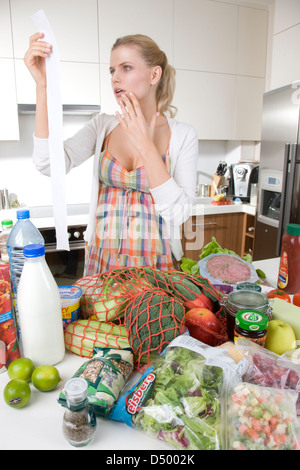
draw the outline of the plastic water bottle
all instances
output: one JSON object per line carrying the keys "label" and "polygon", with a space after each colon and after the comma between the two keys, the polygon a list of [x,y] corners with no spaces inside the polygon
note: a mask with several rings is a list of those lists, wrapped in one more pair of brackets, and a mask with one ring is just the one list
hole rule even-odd
{"label": "plastic water bottle", "polygon": [[13,306],[14,310],[14,314],[18,338],[20,341],[19,328],[19,323],[17,303],[17,294],[18,286],[23,268],[24,262],[23,247],[29,244],[40,244],[44,245],[44,240],[40,232],[30,220],[30,212],[27,210],[17,210],[17,221],[11,230],[7,242],[10,270],[10,274],[12,282]]}
{"label": "plastic water bottle", "polygon": [[24,265],[19,284],[18,291],[18,308],[23,355],[30,358],[36,366],[43,365],[55,365],[63,359],[65,352],[63,326],[60,294],[59,289],[45,259],[45,250],[44,245],[38,244],[32,244],[24,247],[23,253],[25,258]]}
{"label": "plastic water bottle", "polygon": [[9,263],[9,259],[7,247],[7,241],[10,233],[13,226],[13,221],[9,219],[4,219],[6,220],[2,220],[1,224],[2,230],[0,234],[0,260],[1,264],[7,264]]}

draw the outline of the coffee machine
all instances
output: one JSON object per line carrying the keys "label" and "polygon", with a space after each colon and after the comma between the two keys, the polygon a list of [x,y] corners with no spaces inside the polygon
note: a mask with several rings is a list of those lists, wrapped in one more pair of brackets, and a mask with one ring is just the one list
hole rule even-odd
{"label": "coffee machine", "polygon": [[229,182],[229,196],[236,198],[240,198],[244,202],[250,202],[250,194],[251,184],[254,184],[258,182],[259,162],[240,161],[240,162],[231,165],[230,169]]}

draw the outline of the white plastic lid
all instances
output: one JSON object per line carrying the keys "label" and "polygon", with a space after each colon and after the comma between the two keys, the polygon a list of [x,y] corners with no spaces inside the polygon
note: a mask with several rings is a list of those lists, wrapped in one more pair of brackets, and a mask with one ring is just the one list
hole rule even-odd
{"label": "white plastic lid", "polygon": [[64,390],[67,400],[68,400],[73,403],[79,403],[84,400],[87,396],[88,390],[88,385],[85,379],[81,378],[73,378],[69,380],[68,380],[65,385]]}

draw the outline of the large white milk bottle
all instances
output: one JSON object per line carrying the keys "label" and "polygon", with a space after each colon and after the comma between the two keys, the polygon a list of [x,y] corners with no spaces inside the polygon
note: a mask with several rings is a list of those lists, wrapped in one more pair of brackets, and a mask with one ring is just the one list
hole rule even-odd
{"label": "large white milk bottle", "polygon": [[39,244],[31,244],[25,246],[23,250],[25,261],[18,288],[18,295],[17,297],[22,345],[23,356],[29,358],[34,362],[35,366],[44,365],[55,365],[63,359],[65,352],[61,304],[59,289],[45,260],[45,249],[43,245]]}

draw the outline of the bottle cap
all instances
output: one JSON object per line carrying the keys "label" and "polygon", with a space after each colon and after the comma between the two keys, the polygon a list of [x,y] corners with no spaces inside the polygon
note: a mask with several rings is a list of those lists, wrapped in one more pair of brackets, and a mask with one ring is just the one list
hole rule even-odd
{"label": "bottle cap", "polygon": [[291,235],[300,236],[300,225],[298,224],[287,224],[286,232]]}
{"label": "bottle cap", "polygon": [[266,329],[268,324],[269,319],[264,313],[254,310],[242,310],[238,312],[237,311],[235,319],[235,324],[241,328],[248,331],[261,331]]}
{"label": "bottle cap", "polygon": [[6,220],[2,220],[1,224],[3,228],[11,228],[13,225],[13,221],[10,219],[4,219]]}
{"label": "bottle cap", "polygon": [[41,256],[45,255],[45,249],[44,245],[40,244],[30,244],[23,247],[23,253],[26,258],[32,258]]}
{"label": "bottle cap", "polygon": [[88,389],[88,385],[86,380],[78,377],[79,378],[73,378],[67,381],[65,385],[64,390],[67,400],[75,404],[78,403],[82,402],[87,397]]}
{"label": "bottle cap", "polygon": [[30,217],[30,213],[29,210],[25,209],[27,210],[17,210],[17,219],[26,219]]}

